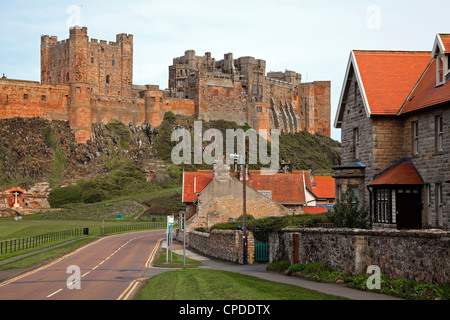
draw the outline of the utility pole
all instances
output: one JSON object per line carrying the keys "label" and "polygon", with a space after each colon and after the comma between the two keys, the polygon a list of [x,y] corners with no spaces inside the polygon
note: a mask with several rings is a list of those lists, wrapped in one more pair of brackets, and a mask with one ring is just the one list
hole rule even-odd
{"label": "utility pole", "polygon": [[244,152],[244,159],[242,167],[243,177],[243,264],[247,266],[247,250],[248,244],[247,237],[247,233],[246,212],[246,185],[247,187],[246,178],[246,171],[247,161],[246,152]]}

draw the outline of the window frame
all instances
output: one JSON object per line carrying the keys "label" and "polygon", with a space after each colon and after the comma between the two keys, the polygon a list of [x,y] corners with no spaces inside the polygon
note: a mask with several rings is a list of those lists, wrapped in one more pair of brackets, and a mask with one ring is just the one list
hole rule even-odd
{"label": "window frame", "polygon": [[418,121],[413,121],[412,124],[412,152],[415,156],[416,155],[419,153],[419,125]]}
{"label": "window frame", "polygon": [[443,116],[441,115],[437,115],[435,118],[435,150],[437,153],[441,153],[444,151],[443,144],[444,143],[443,138]]}

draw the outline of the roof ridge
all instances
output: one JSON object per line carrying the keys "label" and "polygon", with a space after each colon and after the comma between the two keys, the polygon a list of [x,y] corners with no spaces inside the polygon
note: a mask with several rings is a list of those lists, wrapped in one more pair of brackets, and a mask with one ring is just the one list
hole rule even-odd
{"label": "roof ridge", "polygon": [[354,53],[367,54],[418,54],[423,55],[421,54],[428,55],[432,52],[431,51],[427,51],[407,50],[353,50]]}

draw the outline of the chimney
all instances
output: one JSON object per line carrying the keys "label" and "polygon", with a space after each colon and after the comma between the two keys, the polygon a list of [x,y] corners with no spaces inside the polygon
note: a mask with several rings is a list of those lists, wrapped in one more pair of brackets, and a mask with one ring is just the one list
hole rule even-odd
{"label": "chimney", "polygon": [[213,165],[213,178],[217,180],[222,181],[228,180],[231,178],[230,175],[230,165],[225,163],[222,161],[215,161]]}

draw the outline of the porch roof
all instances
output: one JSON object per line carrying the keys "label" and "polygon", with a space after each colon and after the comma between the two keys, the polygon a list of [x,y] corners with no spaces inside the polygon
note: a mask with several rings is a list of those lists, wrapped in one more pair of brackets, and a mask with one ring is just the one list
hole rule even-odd
{"label": "porch roof", "polygon": [[369,187],[377,186],[382,185],[423,185],[423,180],[412,162],[408,159],[403,159],[398,162],[392,166],[388,168],[375,177],[373,181],[369,185]]}

